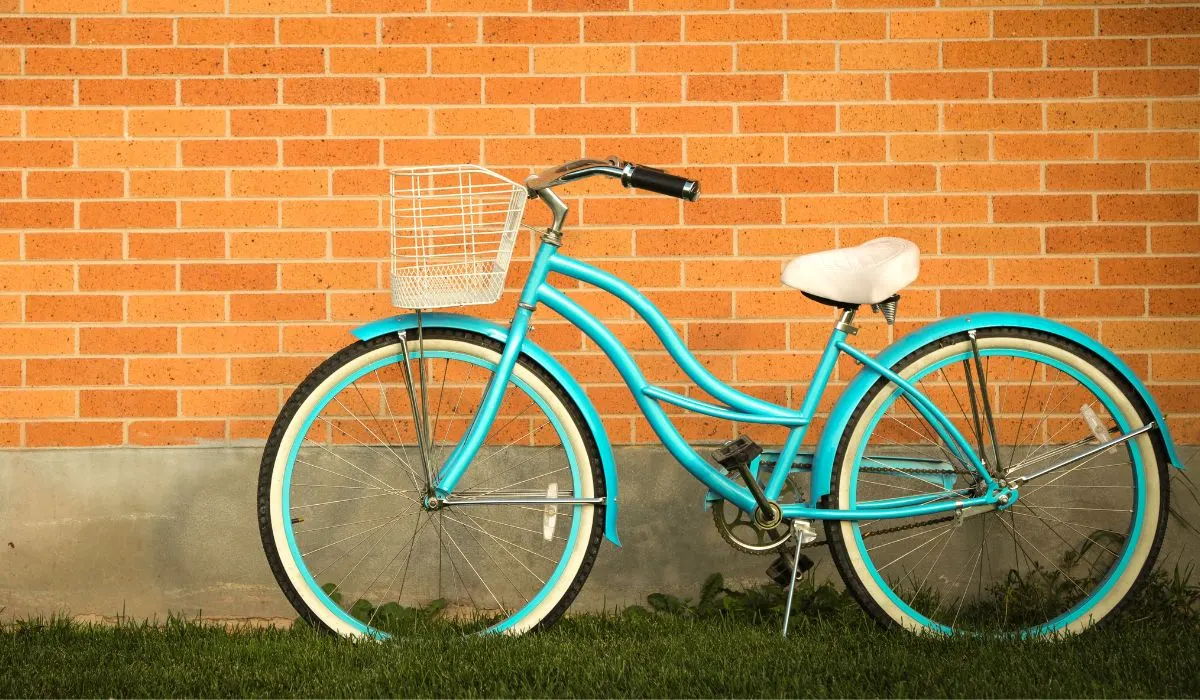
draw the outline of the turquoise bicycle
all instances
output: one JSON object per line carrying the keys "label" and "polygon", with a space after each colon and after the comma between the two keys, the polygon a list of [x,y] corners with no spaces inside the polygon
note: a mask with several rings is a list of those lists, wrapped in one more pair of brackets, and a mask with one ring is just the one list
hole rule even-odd
{"label": "turquoise bicycle", "polygon": [[[893,323],[901,290],[918,276],[918,250],[908,241],[886,237],[855,247],[801,256],[784,267],[783,281],[837,314],[827,343],[799,407],[775,405],[732,388],[704,369],[653,303],[626,282],[561,253],[568,208],[553,188],[594,175],[689,201],[699,197],[699,183],[612,158],[571,162],[516,183],[478,166],[412,168],[392,173],[392,293],[397,306],[419,310],[355,328],[357,341],[330,357],[299,385],[277,419],[263,455],[258,494],[262,542],[278,583],[302,617],[317,627],[347,636],[404,637],[446,623],[467,631],[517,633],[548,627],[565,613],[587,579],[604,538],[618,546],[618,473],[605,427],[585,388],[528,336],[531,320],[545,306],[576,326],[611,360],[661,444],[710,491],[706,501],[725,540],[743,552],[777,556],[771,572],[787,587],[810,565],[803,549],[826,544],[847,587],[875,620],[914,631],[1039,635],[1078,632],[1118,612],[1152,569],[1166,527],[1169,465],[1182,466],[1155,399],[1125,363],[1090,337],[1052,320],[1011,313],[981,313],[942,320],[903,337],[873,358],[853,346],[856,312],[869,305]],[[684,395],[650,383],[618,337],[575,299],[555,286],[555,278],[580,281],[617,297],[642,318],[697,389]],[[525,203],[540,199],[551,211],[509,325],[432,309],[496,301],[502,292]],[[783,426],[788,437],[773,450],[742,436],[704,458],[680,436],[663,406],[742,423]],[[862,366],[825,419],[813,450],[801,448],[822,396],[842,355]]]}

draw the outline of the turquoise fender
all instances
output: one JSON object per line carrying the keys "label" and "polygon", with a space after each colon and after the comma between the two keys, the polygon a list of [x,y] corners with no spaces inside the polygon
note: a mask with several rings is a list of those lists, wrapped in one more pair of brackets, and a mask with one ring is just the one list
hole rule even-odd
{"label": "turquoise fender", "polygon": [[[593,435],[599,449],[606,486],[605,537],[615,545],[620,546],[616,528],[617,514],[617,477],[611,444],[599,415],[583,389],[561,364],[542,348],[527,339],[521,351],[550,373],[563,387],[579,408]],[[423,315],[423,325],[427,328],[441,327],[475,332],[503,343],[507,341],[508,329],[492,322],[473,317],[456,314],[428,312]],[[417,318],[415,314],[407,314],[377,320],[358,327],[351,331],[353,335],[361,340],[367,340],[387,334],[417,328]]]}
{"label": "turquoise fender", "polygon": [[[891,368],[900,360],[922,346],[939,338],[972,330],[1002,326],[1032,329],[1060,336],[1087,348],[1105,360],[1121,373],[1139,393],[1158,427],[1157,434],[1171,464],[1180,469],[1184,468],[1168,429],[1164,416],[1153,397],[1140,379],[1117,355],[1086,334],[1063,324],[1040,317],[1014,313],[987,312],[949,318],[919,329],[901,338],[883,350],[875,359],[884,367]],[[830,491],[834,457],[843,432],[856,406],[879,377],[878,372],[865,367],[847,387],[834,407],[817,444],[813,462],[812,501],[814,505]]]}

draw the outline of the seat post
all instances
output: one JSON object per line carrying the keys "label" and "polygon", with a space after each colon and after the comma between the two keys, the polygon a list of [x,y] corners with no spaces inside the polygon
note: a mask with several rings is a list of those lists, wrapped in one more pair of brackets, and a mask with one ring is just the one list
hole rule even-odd
{"label": "seat post", "polygon": [[857,311],[857,307],[841,307],[841,317],[835,325],[835,329],[845,332],[848,335],[856,335],[859,329],[853,323]]}

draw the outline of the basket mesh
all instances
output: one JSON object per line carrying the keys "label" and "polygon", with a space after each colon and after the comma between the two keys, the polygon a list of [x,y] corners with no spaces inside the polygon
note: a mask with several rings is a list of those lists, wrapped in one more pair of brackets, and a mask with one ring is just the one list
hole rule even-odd
{"label": "basket mesh", "polygon": [[427,309],[496,302],[501,293],[527,196],[525,187],[482,167],[471,165],[417,167],[393,170],[391,176],[391,282],[393,305],[406,308]]}

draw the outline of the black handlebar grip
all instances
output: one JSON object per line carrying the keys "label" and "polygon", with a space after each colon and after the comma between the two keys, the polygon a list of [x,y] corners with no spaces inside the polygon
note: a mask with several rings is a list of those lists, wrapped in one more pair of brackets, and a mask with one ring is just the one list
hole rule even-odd
{"label": "black handlebar grip", "polygon": [[642,189],[690,201],[696,201],[700,193],[700,183],[653,168],[640,165],[631,165],[627,179],[626,186]]}

